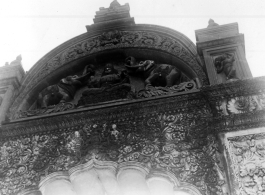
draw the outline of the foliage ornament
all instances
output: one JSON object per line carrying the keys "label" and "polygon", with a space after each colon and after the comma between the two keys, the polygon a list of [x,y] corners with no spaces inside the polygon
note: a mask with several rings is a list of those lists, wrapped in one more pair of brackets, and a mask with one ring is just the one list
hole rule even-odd
{"label": "foliage ornament", "polygon": [[25,97],[28,93],[31,90],[42,80],[49,74],[57,69],[62,66],[79,58],[90,55],[95,53],[109,50],[113,49],[124,48],[148,48],[152,49],[161,50],[171,54],[179,58],[187,64],[198,76],[202,81],[202,83],[207,83],[206,75],[201,66],[198,62],[195,56],[186,47],[181,41],[175,38],[166,36],[161,33],[157,32],[137,31],[109,31],[111,32],[106,32],[100,35],[83,40],[53,56],[48,62],[46,62],[40,66],[41,68],[27,77],[23,84],[25,87],[21,88],[21,90],[18,97],[17,97],[10,110],[12,115],[14,115],[21,102]]}
{"label": "foliage ornament", "polygon": [[35,187],[43,176],[59,171],[66,171],[77,165],[86,163],[93,159],[100,161],[111,161],[119,164],[127,162],[138,162],[148,167],[152,170],[163,170],[172,172],[179,181],[193,185],[203,194],[222,194],[225,187],[225,177],[217,149],[217,144],[214,136],[201,137],[205,128],[201,121],[196,119],[205,114],[189,113],[168,112],[164,113],[150,114],[143,119],[126,121],[113,119],[108,121],[91,119],[83,121],[83,126],[76,124],[78,130],[59,131],[47,134],[45,133],[38,134],[38,133],[18,138],[11,138],[7,140],[2,140],[0,149],[1,153],[0,170],[1,175],[0,179],[1,193],[6,194],[17,193],[23,189]]}

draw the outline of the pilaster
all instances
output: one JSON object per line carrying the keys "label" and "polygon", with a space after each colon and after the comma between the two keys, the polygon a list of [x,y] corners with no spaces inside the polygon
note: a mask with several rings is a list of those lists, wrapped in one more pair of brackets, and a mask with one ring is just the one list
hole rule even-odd
{"label": "pilaster", "polygon": [[102,8],[104,7],[99,8],[99,11],[97,11],[94,20],[93,18],[94,24],[86,26],[88,32],[89,31],[98,31],[114,29],[118,27],[123,26],[133,25],[135,24],[134,19],[133,17],[130,17],[130,8],[128,2],[124,5],[120,5],[117,1],[118,0],[114,0],[110,5],[109,8]]}

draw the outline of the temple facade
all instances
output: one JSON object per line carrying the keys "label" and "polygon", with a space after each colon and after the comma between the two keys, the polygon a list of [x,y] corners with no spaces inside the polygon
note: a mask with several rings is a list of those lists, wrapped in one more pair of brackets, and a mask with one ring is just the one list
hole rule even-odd
{"label": "temple facade", "polygon": [[87,32],[60,45],[48,53],[35,64],[27,74],[23,71],[20,55],[12,62],[0,68],[0,195],[158,195],[261,195],[265,193],[265,77],[253,78],[245,56],[244,35],[239,32],[237,23],[219,25],[209,19],[209,24],[205,29],[195,30],[196,44],[179,32],[165,27],[146,24],[136,24],[131,16],[129,4],[121,5],[115,0],[106,8],[101,8],[97,11],[92,25],[86,26]]}

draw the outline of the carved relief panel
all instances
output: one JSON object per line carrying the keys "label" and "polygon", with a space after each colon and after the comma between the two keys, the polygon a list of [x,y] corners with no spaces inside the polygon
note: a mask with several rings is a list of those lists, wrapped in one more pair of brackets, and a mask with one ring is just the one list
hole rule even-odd
{"label": "carved relief panel", "polygon": [[265,163],[265,136],[264,132],[265,128],[258,128],[256,129],[252,129],[241,131],[236,132],[232,132],[224,134],[223,141],[227,158],[228,167],[228,171],[230,178],[232,193],[238,195],[261,195],[265,193]]}
{"label": "carved relief panel", "polygon": [[244,62],[245,61],[241,59],[243,54],[239,52],[243,52],[239,49],[239,46],[233,45],[229,47],[223,47],[207,49],[203,50],[203,54],[205,61],[207,69],[208,74],[211,84],[225,83],[245,78],[250,78],[251,74],[249,70],[246,66]]}
{"label": "carved relief panel", "polygon": [[235,65],[235,54],[233,53],[223,53],[222,55],[218,55],[214,57],[213,62],[217,76],[218,83],[228,82],[230,81],[237,80],[238,78],[237,74],[238,75]]}
{"label": "carved relief panel", "polygon": [[245,55],[245,51],[244,34],[239,33],[238,24],[236,23],[230,23],[232,24],[217,25],[203,29],[197,30],[196,33],[197,45],[197,49],[199,54],[204,60],[206,67],[209,79],[211,85],[222,83],[230,82],[239,79],[251,78],[252,77]]}
{"label": "carved relief panel", "polygon": [[80,108],[86,106],[93,106],[97,104],[105,102],[110,103],[135,99],[140,99],[187,92],[198,88],[197,81],[192,79],[178,68],[177,65],[158,63],[152,60],[144,60],[137,59],[132,56],[129,56],[123,59],[109,60],[103,63],[94,65],[92,64],[85,65],[83,71],[77,75],[70,75],[63,78],[55,85],[51,85],[39,92],[37,100],[32,106],[30,110],[17,113],[16,118],[20,118],[57,112]]}
{"label": "carved relief panel", "polygon": [[194,186],[202,194],[208,195],[227,194],[228,190],[224,168],[220,158],[216,137],[210,133],[209,125],[211,116],[211,112],[202,98],[196,99],[194,94],[185,95],[115,106],[106,108],[50,117],[49,116],[33,120],[27,120],[23,122],[4,125],[3,135],[7,137],[0,142],[1,153],[0,182],[0,189],[10,193],[16,193],[22,189],[36,186],[41,178],[55,172],[68,170],[75,166],[86,163],[94,159],[101,161],[112,161],[119,164],[138,162],[152,170],[159,170],[173,173],[181,183]]}
{"label": "carved relief panel", "polygon": [[[117,50],[122,51],[132,50],[141,54],[142,57],[136,56],[138,62],[148,60],[152,60],[156,63],[160,64],[167,59],[167,63],[176,67],[177,63],[171,63],[173,58],[181,61],[184,68],[185,69],[191,72],[188,73],[193,75],[192,78],[197,80],[200,84],[207,84],[208,81],[200,60],[196,56],[196,49],[192,42],[185,37],[180,33],[170,32],[166,35],[160,32],[165,28],[148,26],[148,31],[145,26],[137,26],[137,28],[130,26],[130,29],[124,30],[103,31],[96,35],[88,33],[73,39],[73,42],[67,42],[65,46],[59,47],[54,50],[44,59],[39,61],[38,65],[35,66],[34,71],[31,71],[24,80],[22,85],[26,88],[22,88],[18,96],[14,101],[10,109],[10,116],[14,120],[17,110],[24,110],[28,107],[27,102],[29,93],[38,93],[37,88],[39,87],[43,89],[44,82],[49,75],[56,74],[67,67],[73,70],[76,65],[76,61],[95,57],[95,55],[99,55]],[[144,58],[144,56],[147,50],[147,53],[151,51],[156,53]],[[157,61],[157,56],[161,56],[165,60]],[[168,91],[161,90],[156,94],[160,93],[164,94]],[[134,52],[129,55],[124,56],[123,63],[125,58],[131,55],[134,56]],[[88,61],[87,65],[91,63],[97,66],[97,63],[93,63]],[[152,96],[152,92],[146,95]],[[117,68],[115,63],[113,67]],[[32,98],[29,103],[32,104]],[[176,91],[180,89],[172,89]],[[106,61],[105,63],[111,63]],[[145,92],[143,96],[146,96]]]}

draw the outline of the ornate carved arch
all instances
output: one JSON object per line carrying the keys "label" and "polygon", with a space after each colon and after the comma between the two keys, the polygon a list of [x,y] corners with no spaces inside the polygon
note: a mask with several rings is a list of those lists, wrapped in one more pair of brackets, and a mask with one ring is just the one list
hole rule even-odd
{"label": "ornate carved arch", "polygon": [[30,71],[24,80],[18,96],[10,109],[12,117],[15,111],[22,110],[28,107],[30,97],[37,93],[47,85],[50,81],[49,75],[59,72],[66,68],[71,68],[71,63],[83,58],[104,52],[107,52],[119,49],[142,49],[163,52],[181,60],[186,67],[191,73],[193,78],[197,78],[202,84],[207,84],[207,78],[202,66],[196,55],[197,55],[195,45],[190,40],[180,33],[162,27],[154,26],[137,25],[133,27],[128,27],[111,31],[94,33],[87,33],[72,39],[56,48],[41,59],[35,65]]}

